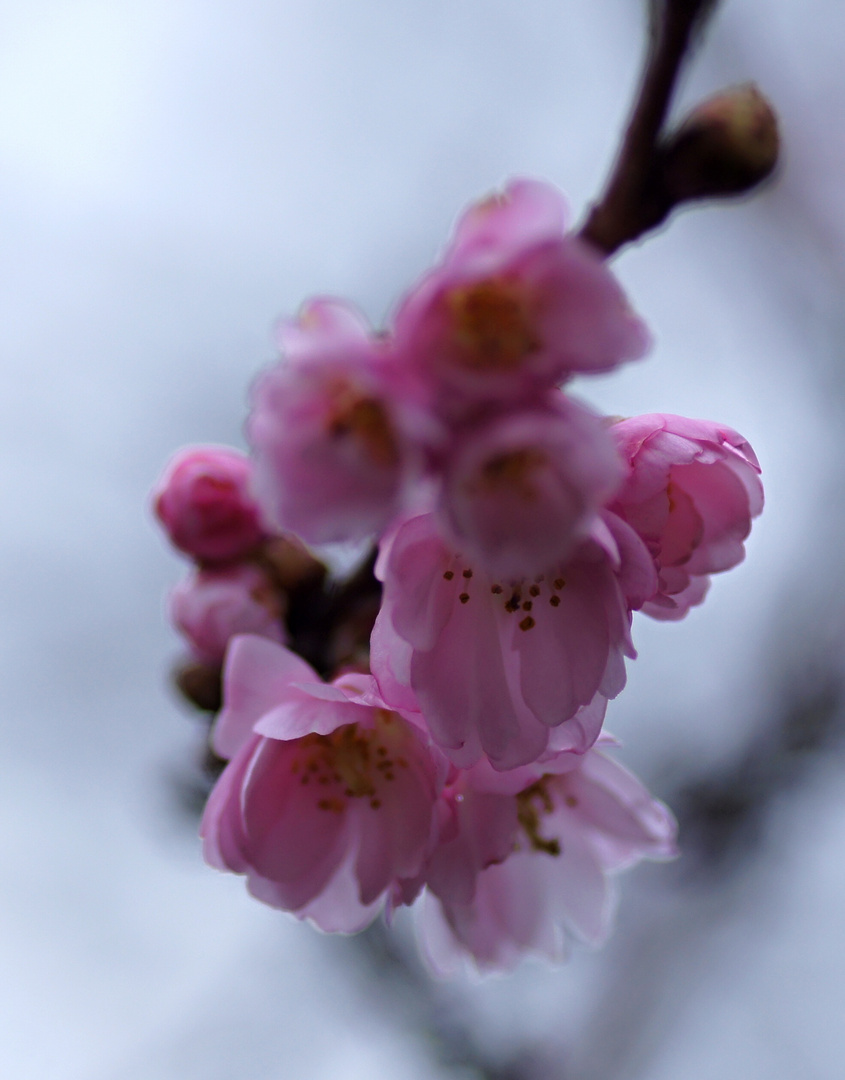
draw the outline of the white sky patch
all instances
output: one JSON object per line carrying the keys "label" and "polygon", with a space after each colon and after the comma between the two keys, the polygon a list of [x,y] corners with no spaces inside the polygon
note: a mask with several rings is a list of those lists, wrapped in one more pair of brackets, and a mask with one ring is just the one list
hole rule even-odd
{"label": "white sky patch", "polygon": [[0,21],[0,160],[6,168],[65,186],[107,191],[130,176],[155,87],[154,66],[160,59],[161,38],[171,23],[166,7],[155,2],[139,5],[83,0],[79,2],[41,3],[35,11],[27,4]]}

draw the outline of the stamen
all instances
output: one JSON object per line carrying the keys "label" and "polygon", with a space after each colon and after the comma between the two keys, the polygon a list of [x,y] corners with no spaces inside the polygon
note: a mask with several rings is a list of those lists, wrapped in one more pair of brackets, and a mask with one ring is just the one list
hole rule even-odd
{"label": "stamen", "polygon": [[362,396],[356,388],[345,380],[339,379],[328,387],[332,406],[326,427],[331,437],[339,439],[353,438],[378,468],[393,468],[399,463],[399,451],[395,435],[384,405],[378,398]]}
{"label": "stamen", "polygon": [[[556,856],[560,855],[562,848],[557,838],[547,839],[540,834],[541,814],[550,814],[554,807],[553,801],[545,786],[552,777],[545,775],[516,796],[518,820],[524,831],[533,850]],[[539,807],[534,803],[539,801]]]}
{"label": "stamen", "polygon": [[537,472],[548,466],[548,456],[535,448],[527,447],[496,454],[485,461],[478,474],[478,484],[488,494],[495,494],[504,490],[519,496],[526,502],[534,502],[540,496],[536,481]]}
{"label": "stamen", "polygon": [[535,335],[519,284],[503,280],[489,279],[453,289],[446,298],[454,321],[455,340],[461,352],[461,361],[466,367],[480,371],[508,371],[518,367],[526,356],[538,350],[541,344]]}
{"label": "stamen", "polygon": [[396,750],[407,748],[409,736],[398,723],[397,713],[385,708],[375,708],[374,713],[375,725],[369,728],[355,724],[343,725],[328,735],[309,734],[298,741],[301,751],[291,765],[291,773],[300,773],[299,782],[302,786],[314,783],[323,790],[314,793],[314,804],[317,809],[340,814],[346,811],[349,799],[366,799],[372,809],[380,809],[382,802],[383,784],[397,780],[396,766],[409,769],[408,759],[394,754]]}

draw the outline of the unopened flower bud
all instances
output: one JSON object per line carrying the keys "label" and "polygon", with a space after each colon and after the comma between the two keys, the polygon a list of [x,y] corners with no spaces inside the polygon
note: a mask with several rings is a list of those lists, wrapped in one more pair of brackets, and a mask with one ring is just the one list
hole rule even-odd
{"label": "unopened flower bud", "polygon": [[204,570],[194,574],[176,586],[169,598],[169,615],[172,622],[190,644],[194,657],[203,663],[218,664],[222,662],[229,640],[237,634],[256,634],[281,643],[286,635],[283,626],[285,597],[277,592],[269,578],[257,567],[246,564],[222,569]]}
{"label": "unopened flower bud", "polygon": [[252,464],[249,458],[237,450],[224,447],[202,446],[185,448],[173,457],[153,493],[154,510],[175,546],[202,563],[219,564],[242,559],[253,550],[265,534],[259,507],[250,490]]}
{"label": "unopened flower bud", "polygon": [[777,118],[771,106],[754,84],[729,89],[699,104],[686,118],[664,145],[663,183],[672,206],[688,200],[741,194],[751,189],[771,174],[778,160],[779,142]]}

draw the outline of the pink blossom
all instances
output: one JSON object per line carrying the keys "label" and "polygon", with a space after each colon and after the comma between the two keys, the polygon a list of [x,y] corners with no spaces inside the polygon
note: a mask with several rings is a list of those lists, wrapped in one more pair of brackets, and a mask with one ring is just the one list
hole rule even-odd
{"label": "pink blossom", "polygon": [[176,547],[199,561],[212,564],[238,560],[249,554],[265,535],[259,508],[250,491],[252,464],[245,455],[236,450],[223,447],[186,447],[171,460],[153,493],[155,512]]}
{"label": "pink blossom", "polygon": [[633,315],[617,282],[599,256],[575,237],[564,233],[564,205],[558,190],[539,181],[516,180],[503,191],[470,207],[459,221],[443,259],[402,302],[396,318],[397,349],[424,378],[435,386],[439,407],[450,415],[469,399],[511,400],[552,386],[575,372],[602,372],[643,355],[649,340],[641,322]]}
{"label": "pink blossom", "polygon": [[246,874],[250,892],[264,902],[312,921],[326,931],[354,932],[375,918],[397,879],[417,876],[437,837],[437,801],[444,777],[443,763],[421,730],[381,702],[369,676],[347,674],[326,685],[303,660],[282,647],[258,637],[242,636],[231,643],[224,674],[224,706],[214,734],[216,752],[231,759],[210,796],[201,826],[206,860],[217,868]]}
{"label": "pink blossom", "polygon": [[652,798],[636,778],[595,748],[579,758],[567,753],[534,768],[532,778],[522,769],[517,790],[490,791],[484,774],[461,773],[444,793],[455,815],[424,871],[429,892],[420,925],[424,947],[436,971],[452,973],[469,957],[479,968],[511,968],[528,952],[560,960],[570,935],[596,945],[606,939],[612,920],[614,894],[610,875],[642,859],[664,859],[674,856],[676,825],[666,806]]}
{"label": "pink blossom", "polygon": [[601,539],[587,540],[565,561],[536,576],[515,580],[497,580],[469,563],[440,537],[431,513],[405,520],[383,544],[377,571],[384,580],[383,601],[371,641],[371,667],[386,699],[406,709],[417,702],[435,741],[456,765],[466,768],[485,754],[497,769],[506,770],[537,759],[548,746],[550,728],[556,728],[557,746],[582,754],[596,739],[602,719],[579,711],[598,695],[612,699],[625,683],[624,657],[636,655],[630,638],[630,609],[654,591],[655,572],[647,551],[624,522],[611,520],[612,529],[602,521]]}
{"label": "pink blossom", "polygon": [[661,414],[654,414],[630,418],[613,425],[611,430],[630,472],[612,508],[638,532],[652,553],[659,576],[659,590],[643,611],[659,619],[679,619],[704,598],[709,582],[708,575],[737,565],[744,557],[743,542],[750,532],[751,520],[763,510],[763,494],[757,459],[748,443],[732,429],[711,422]]}
{"label": "pink blossom", "polygon": [[381,529],[398,508],[409,451],[396,420],[400,401],[399,374],[385,342],[373,336],[360,314],[339,301],[316,300],[305,306],[296,321],[282,324],[279,334],[285,360],[264,374],[254,388],[248,436],[256,457],[256,488],[268,513],[281,529],[293,531],[310,543],[359,539]]}
{"label": "pink blossom", "polygon": [[537,574],[566,558],[579,543],[587,539],[598,513],[622,482],[623,464],[605,425],[598,418],[559,393],[541,407],[512,412],[469,431],[456,444],[443,466],[443,490],[441,511],[456,546],[463,550],[467,559],[498,577],[511,578]]}
{"label": "pink blossom", "polygon": [[172,591],[169,601],[169,619],[189,642],[196,657],[206,663],[216,664],[222,661],[230,638],[239,634],[257,634],[278,642],[284,641],[282,596],[274,587],[264,572],[248,563],[232,567],[201,571],[190,576]]}

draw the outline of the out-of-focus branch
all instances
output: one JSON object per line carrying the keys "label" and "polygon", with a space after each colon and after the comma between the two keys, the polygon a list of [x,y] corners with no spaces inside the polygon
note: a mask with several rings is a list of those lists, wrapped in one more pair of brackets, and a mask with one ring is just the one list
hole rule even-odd
{"label": "out-of-focus branch", "polygon": [[751,85],[729,89],[697,107],[673,133],[662,134],[680,70],[693,42],[717,4],[712,0],[659,0],[651,5],[651,29],[643,76],[629,123],[603,195],[591,210],[578,235],[608,256],[663,223],[673,208],[692,200],[739,194],[750,190],[772,172],[779,154],[776,116],[761,92]]}
{"label": "out-of-focus branch", "polygon": [[469,1020],[463,1017],[459,999],[445,984],[434,981],[417,957],[408,953],[396,937],[380,920],[348,943],[374,976],[371,993],[379,998],[379,1008],[391,1007],[405,1013],[404,1026],[424,1037],[442,1077],[471,1077],[475,1080],[544,1080],[547,1074],[540,1057],[531,1046],[516,1047],[505,1056],[498,1056],[485,1047],[474,1031]]}
{"label": "out-of-focus branch", "polygon": [[716,4],[706,0],[653,0],[650,10],[650,34],[643,74],[629,123],[614,166],[602,197],[593,208],[581,232],[582,237],[609,254],[650,227],[649,223],[665,217],[655,187],[655,161],[658,140],[684,58],[690,45],[694,27],[701,26]]}
{"label": "out-of-focus branch", "polygon": [[712,937],[747,894],[747,880],[765,851],[770,815],[786,793],[802,784],[824,755],[842,744],[844,688],[835,664],[810,664],[799,685],[785,684],[781,709],[773,708],[769,718],[735,755],[734,760],[706,773],[693,771],[678,777],[668,800],[677,814],[683,854],[673,873],[664,867],[662,892],[653,896],[639,928],[629,927],[606,987],[573,1050],[572,1080],[632,1080],[649,1075],[651,1054],[660,1043],[668,1017],[678,1005],[673,996],[679,983],[685,981],[709,946]]}
{"label": "out-of-focus branch", "polygon": [[712,880],[714,875],[737,872],[750,851],[757,849],[765,831],[767,814],[777,797],[800,781],[817,755],[841,735],[843,690],[839,678],[830,671],[816,671],[805,686],[787,696],[782,710],[752,738],[730,766],[721,768],[717,775],[690,777],[670,799],[678,817],[685,855],[680,868],[684,878]]}

